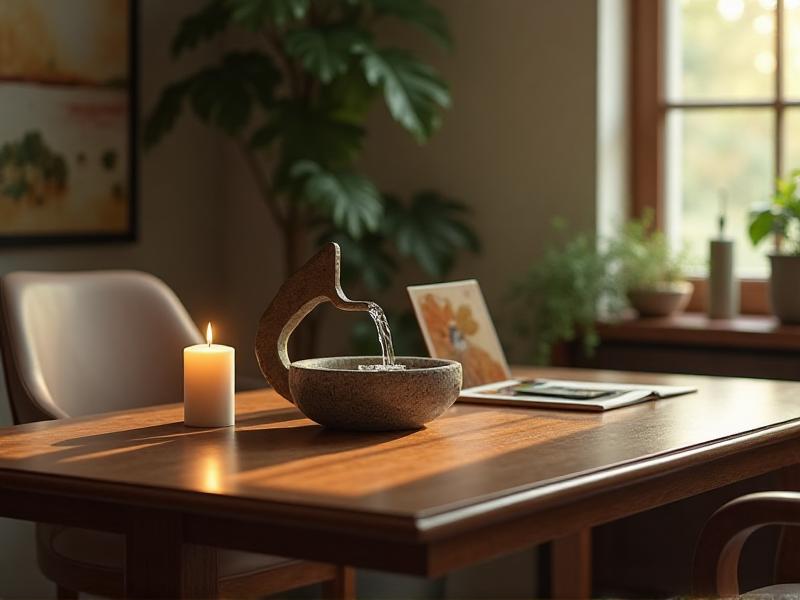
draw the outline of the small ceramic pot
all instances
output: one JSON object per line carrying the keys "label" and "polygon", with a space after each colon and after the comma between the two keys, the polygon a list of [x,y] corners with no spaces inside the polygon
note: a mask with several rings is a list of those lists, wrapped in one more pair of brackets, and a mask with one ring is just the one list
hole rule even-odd
{"label": "small ceramic pot", "polygon": [[691,282],[681,281],[661,284],[654,288],[634,290],[629,291],[627,295],[630,303],[641,317],[666,317],[682,312],[686,307],[691,297],[694,287]]}
{"label": "small ceramic pot", "polygon": [[771,274],[770,281],[770,300],[773,313],[784,323],[800,323],[800,256],[776,255],[770,255]]}
{"label": "small ceramic pot", "polygon": [[289,371],[289,384],[292,400],[307,417],[324,426],[340,429],[374,431],[418,429],[439,416],[457,400],[461,388],[462,376],[461,364],[455,361],[418,357],[398,357],[395,362],[406,366],[406,370],[390,371],[358,371],[358,365],[380,364],[381,357],[339,357],[302,360],[291,363]]}

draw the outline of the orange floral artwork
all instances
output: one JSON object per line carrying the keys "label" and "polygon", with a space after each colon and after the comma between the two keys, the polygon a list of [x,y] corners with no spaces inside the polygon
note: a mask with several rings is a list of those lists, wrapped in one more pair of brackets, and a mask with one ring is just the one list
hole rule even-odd
{"label": "orange floral artwork", "polygon": [[[508,379],[509,373],[493,327],[480,295],[481,304],[477,307],[470,304],[468,296],[461,302],[444,296],[453,294],[440,294],[433,292],[414,295],[413,288],[409,288],[420,321],[425,333],[431,355],[436,357],[457,360],[463,364],[463,387],[469,387]],[[485,346],[495,346],[492,353]],[[480,291],[475,281],[478,296]]]}

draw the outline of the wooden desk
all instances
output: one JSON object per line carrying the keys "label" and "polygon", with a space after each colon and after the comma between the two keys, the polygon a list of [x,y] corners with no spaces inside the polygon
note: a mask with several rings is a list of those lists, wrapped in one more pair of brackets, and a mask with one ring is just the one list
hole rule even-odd
{"label": "wooden desk", "polygon": [[[679,373],[703,375],[751,377],[800,381],[800,325],[783,325],[770,315],[740,315],[733,319],[709,319],[705,313],[689,312],[666,318],[638,318],[598,324],[600,344],[593,356],[587,358],[578,343],[565,345],[557,361],[560,366]],[[654,597],[688,592],[691,559],[683,550],[696,536],[715,508],[736,495],[776,488],[797,489],[799,473],[767,476],[681,503],[608,525],[593,532],[593,549],[598,557],[594,571],[597,584],[595,591],[601,594]],[[771,569],[769,562],[761,557],[773,555],[774,537],[768,532],[763,532],[748,544],[748,557],[743,563],[741,578],[753,588],[762,585]],[[655,538],[673,532],[671,542],[654,545],[642,541],[642,531]],[[633,561],[641,561],[648,566],[634,571],[620,568]]]}
{"label": "wooden desk", "polygon": [[214,562],[214,547],[232,548],[430,576],[539,543],[752,476],[795,464],[800,457],[800,383],[543,369],[526,371],[524,375],[697,385],[699,394],[638,405],[600,414],[459,404],[423,431],[359,434],[324,430],[302,417],[295,408],[270,391],[250,392],[238,396],[236,429],[185,429],[179,404],[84,418],[0,429],[0,516],[116,531],[127,535],[126,586],[129,595],[141,597],[213,596],[214,577],[201,577]]}

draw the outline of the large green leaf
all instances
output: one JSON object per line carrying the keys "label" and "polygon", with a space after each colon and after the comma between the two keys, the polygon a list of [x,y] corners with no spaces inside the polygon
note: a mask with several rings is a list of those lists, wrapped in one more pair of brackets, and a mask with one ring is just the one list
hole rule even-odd
{"label": "large green leaf", "polygon": [[447,86],[438,74],[429,66],[421,62],[407,52],[397,49],[378,49],[364,48],[363,65],[366,78],[371,85],[382,87],[387,105],[393,117],[421,142],[426,141],[440,125],[441,118],[440,109],[450,106],[450,96]]}
{"label": "large green leaf", "polygon": [[309,160],[328,168],[340,168],[351,164],[361,150],[364,133],[363,127],[336,118],[322,110],[310,108],[300,102],[284,101],[277,104],[271,112],[268,123],[256,131],[251,141],[253,147],[264,148],[275,142],[280,143],[281,153],[281,162],[288,167],[302,160]]}
{"label": "large green leaf", "polygon": [[173,40],[171,46],[172,55],[177,58],[185,51],[194,48],[201,42],[209,39],[221,33],[227,27],[230,17],[229,8],[224,0],[211,0],[200,11],[185,18],[181,21],[178,31]]}
{"label": "large green leaf", "polygon": [[367,232],[377,231],[383,212],[383,207],[379,193],[370,180],[356,173],[348,170],[330,171],[311,161],[301,161],[292,167],[291,176],[301,181],[304,199],[331,218],[336,227],[345,231],[354,238],[358,239]]}
{"label": "large green leaf", "polygon": [[426,0],[369,0],[377,15],[394,17],[405,21],[419,28],[429,34],[440,43],[449,49],[452,45],[452,41],[445,17],[442,12]]}
{"label": "large green leaf", "polygon": [[185,80],[170,85],[162,92],[156,105],[145,121],[143,135],[145,148],[150,148],[156,144],[173,128],[176,121],[181,112],[185,96],[191,82]]}
{"label": "large green leaf", "polygon": [[225,56],[221,65],[208,68],[195,75],[189,90],[192,106],[199,117],[206,122],[218,126],[231,135],[239,133],[249,121],[254,101],[267,108],[273,105],[275,88],[280,78],[279,72],[267,55],[256,52],[232,52]]}
{"label": "large green leaf", "polygon": [[459,251],[465,249],[475,252],[480,251],[480,244],[475,231],[463,220],[468,213],[466,206],[461,203],[447,199],[432,191],[425,191],[416,195],[407,209],[395,198],[387,198],[384,225],[384,232],[393,238],[401,255],[413,258],[426,272],[435,277],[444,277],[452,267]]}
{"label": "large green leaf", "polygon": [[275,90],[281,79],[281,74],[269,55],[255,51],[246,52],[231,52],[224,57],[221,71],[230,72],[233,78],[246,83],[246,87],[255,99],[263,108],[271,108],[275,101]]}
{"label": "large green leaf", "polygon": [[361,69],[350,69],[346,74],[333,80],[330,84],[322,86],[320,92],[320,104],[330,114],[338,120],[358,124],[363,123],[374,100],[379,91],[367,82]]}
{"label": "large green leaf", "polygon": [[753,245],[757,245],[765,238],[772,233],[775,222],[775,217],[769,209],[761,212],[756,215],[751,222],[748,230],[751,241]]}
{"label": "large green leaf", "polygon": [[794,198],[797,192],[797,178],[791,177],[785,180],[778,179],[777,184],[777,192],[774,198],[774,203],[779,206],[783,206],[789,202],[793,198]]}
{"label": "large green leaf", "polygon": [[312,0],[226,0],[231,12],[232,20],[253,30],[260,30],[268,21],[281,27],[291,22],[303,19],[308,12]]}
{"label": "large green leaf", "polygon": [[281,133],[281,130],[278,123],[271,121],[255,130],[250,139],[250,146],[256,150],[269,148],[278,138]]}
{"label": "large green leaf", "polygon": [[324,83],[329,83],[335,78],[346,73],[356,52],[362,49],[369,39],[367,32],[353,27],[336,27],[325,29],[320,28],[310,29],[299,29],[288,32],[285,37],[284,45],[288,54],[298,59],[308,71],[317,77]]}
{"label": "large green leaf", "polygon": [[197,116],[207,123],[217,126],[230,135],[234,135],[240,132],[249,121],[252,108],[252,100],[244,82],[237,78],[233,74],[215,69],[209,69],[196,77],[190,88],[190,103]]}
{"label": "large green leaf", "polygon": [[788,218],[800,220],[800,198],[792,197],[786,203],[784,210]]}
{"label": "large green leaf", "polygon": [[232,52],[225,56],[221,64],[204,68],[183,80],[173,84],[164,90],[153,112],[148,116],[145,126],[145,145],[151,146],[159,141],[174,125],[181,111],[185,99],[188,99],[196,115],[206,123],[217,126],[232,135],[240,133],[249,121],[254,103],[268,108],[273,105],[275,88],[280,78],[278,71],[268,56],[257,52]]}

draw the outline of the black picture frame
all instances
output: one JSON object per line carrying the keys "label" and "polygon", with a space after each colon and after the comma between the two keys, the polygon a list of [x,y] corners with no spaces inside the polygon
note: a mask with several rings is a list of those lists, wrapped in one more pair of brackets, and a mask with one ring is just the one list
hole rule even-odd
{"label": "black picture frame", "polygon": [[127,230],[119,233],[85,232],[45,234],[5,234],[0,231],[0,248],[54,245],[108,244],[132,243],[138,241],[139,235],[138,205],[139,199],[139,182],[138,178],[140,145],[139,116],[139,59],[138,54],[140,29],[139,16],[139,0],[128,0],[128,8],[126,12],[128,21],[128,75],[127,80],[128,98],[127,133],[128,157],[127,164],[128,174],[127,185],[128,195]]}

